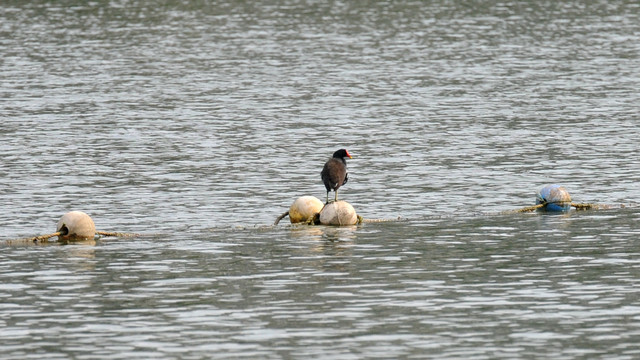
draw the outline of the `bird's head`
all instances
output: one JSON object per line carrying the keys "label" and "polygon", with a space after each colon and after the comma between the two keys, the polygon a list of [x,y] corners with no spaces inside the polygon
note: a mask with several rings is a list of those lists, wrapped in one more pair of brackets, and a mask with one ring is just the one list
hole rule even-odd
{"label": "bird's head", "polygon": [[351,159],[352,157],[346,149],[341,149],[334,152],[333,157],[342,159],[346,157]]}

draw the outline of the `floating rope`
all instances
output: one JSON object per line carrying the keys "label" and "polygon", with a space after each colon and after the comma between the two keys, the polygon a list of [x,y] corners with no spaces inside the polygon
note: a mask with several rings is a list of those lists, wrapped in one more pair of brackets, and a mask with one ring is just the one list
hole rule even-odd
{"label": "floating rope", "polygon": [[[356,225],[367,223],[376,223],[389,222],[402,221],[401,217],[394,219],[364,219],[361,215],[357,215],[357,219]],[[319,218],[319,213],[305,221],[300,223],[306,225],[321,225]],[[288,211],[278,217],[275,222],[274,225],[278,224],[280,220],[288,215]]]}
{"label": "floating rope", "polygon": [[310,225],[320,225],[320,213],[317,213],[312,217],[308,219],[305,223],[305,224]]}
{"label": "floating rope", "polygon": [[389,222],[393,222],[402,221],[402,218],[399,216],[398,218],[392,219],[391,218],[387,219],[365,219],[358,215],[358,224],[363,223],[376,223]]}
{"label": "floating rope", "polygon": [[[5,244],[10,245],[24,245],[42,243],[48,243],[49,238],[58,237],[62,235],[66,235],[68,233],[65,231],[60,231],[50,234],[42,235],[29,238],[10,240],[5,241]],[[111,232],[96,231],[96,235],[99,235],[99,237],[139,237],[144,235],[133,233]]]}
{"label": "floating rope", "polygon": [[275,220],[274,225],[278,225],[279,222],[285,217],[289,215],[289,211],[287,211],[281,215]]}
{"label": "floating rope", "polygon": [[[594,204],[592,203],[571,203],[571,206],[577,208],[575,209],[579,211],[586,210],[591,210],[606,209],[610,209],[613,207],[609,205]],[[625,206],[620,206],[623,207]]]}
{"label": "floating rope", "polygon": [[[578,211],[593,210],[610,209],[613,207],[609,205],[596,204],[592,203],[570,203],[571,207],[573,207]],[[547,205],[549,203],[542,203],[536,205],[530,206],[515,210],[507,211],[503,212],[503,214],[522,213],[528,212],[532,212]],[[623,207],[625,206],[620,206]]]}
{"label": "floating rope", "polygon": [[541,204],[539,204],[532,206],[525,207],[520,209],[507,211],[501,212],[504,214],[523,213],[528,212],[532,212],[536,210],[545,206],[547,204],[545,203]]}
{"label": "floating rope", "polygon": [[12,240],[8,240],[4,242],[7,245],[28,245],[42,243],[48,243],[48,239],[65,234],[61,232],[57,232],[50,234],[37,236],[35,237],[20,239]]}
{"label": "floating rope", "polygon": [[141,236],[140,234],[132,233],[111,232],[98,231],[95,233],[104,237],[137,237]]}
{"label": "floating rope", "polygon": [[56,237],[65,234],[62,232],[58,232],[54,233],[45,235],[38,236],[31,238],[25,239],[25,241],[28,241],[36,243],[36,242],[40,241],[44,242],[48,241],[49,238]]}

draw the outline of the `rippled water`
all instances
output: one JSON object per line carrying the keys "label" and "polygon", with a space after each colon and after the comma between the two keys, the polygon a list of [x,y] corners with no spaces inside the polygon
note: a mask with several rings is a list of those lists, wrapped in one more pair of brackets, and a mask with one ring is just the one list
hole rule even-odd
{"label": "rippled water", "polygon": [[[637,358],[640,352],[639,259],[637,247],[640,162],[638,154],[640,87],[640,6],[634,2],[501,2],[474,4],[454,1],[420,2],[327,2],[297,1],[196,3],[176,1],[41,1],[0,3],[0,241],[54,232],[57,219],[69,209],[91,214],[99,230],[156,234],[138,239],[105,239],[74,246],[0,246],[0,357],[9,358],[354,358]],[[325,196],[319,173],[326,158],[340,146],[350,149],[350,181],[339,193],[365,218],[403,219],[351,228],[269,226],[299,195]],[[546,183],[562,183],[576,201],[617,205],[612,210],[580,212],[558,216],[529,214],[503,215],[499,212],[533,204],[535,191]]]}

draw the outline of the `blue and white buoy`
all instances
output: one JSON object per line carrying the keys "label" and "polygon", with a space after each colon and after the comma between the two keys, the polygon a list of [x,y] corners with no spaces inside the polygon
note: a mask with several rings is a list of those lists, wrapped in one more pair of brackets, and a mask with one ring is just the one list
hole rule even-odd
{"label": "blue and white buoy", "polygon": [[536,195],[536,204],[543,204],[543,206],[537,209],[538,211],[549,212],[565,212],[571,210],[571,198],[567,190],[562,186],[555,184],[547,185],[540,189]]}

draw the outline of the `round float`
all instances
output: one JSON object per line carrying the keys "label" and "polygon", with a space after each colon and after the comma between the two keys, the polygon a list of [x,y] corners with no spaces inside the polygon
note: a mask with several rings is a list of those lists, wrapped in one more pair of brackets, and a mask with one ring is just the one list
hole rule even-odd
{"label": "round float", "polygon": [[543,205],[536,210],[546,212],[565,212],[570,210],[571,206],[571,198],[567,190],[562,186],[555,184],[547,185],[540,189],[536,195],[536,205]]}
{"label": "round float", "polygon": [[295,200],[293,204],[290,206],[289,213],[289,218],[291,223],[307,222],[315,217],[322,209],[324,205],[321,200],[316,197],[312,196],[302,196]]}
{"label": "round float", "polygon": [[336,225],[340,226],[347,225],[355,225],[358,221],[358,217],[355,210],[352,205],[345,201],[337,201],[326,204],[322,209],[319,216],[320,223],[324,225]]}
{"label": "round float", "polygon": [[61,240],[82,240],[93,239],[96,233],[94,221],[92,220],[90,216],[83,212],[79,211],[72,211],[63,215],[57,224],[56,231],[62,233],[57,237]]}

